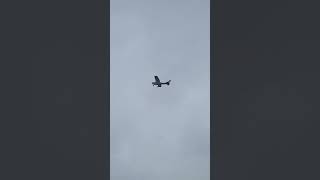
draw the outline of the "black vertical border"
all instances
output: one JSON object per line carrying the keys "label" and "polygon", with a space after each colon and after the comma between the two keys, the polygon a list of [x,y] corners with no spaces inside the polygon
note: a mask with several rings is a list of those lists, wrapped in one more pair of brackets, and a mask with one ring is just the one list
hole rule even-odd
{"label": "black vertical border", "polygon": [[215,170],[215,133],[214,114],[214,67],[215,43],[214,39],[215,35],[214,30],[215,26],[214,21],[215,23],[214,10],[214,1],[210,1],[210,179],[216,179],[214,178]]}
{"label": "black vertical border", "polygon": [[106,79],[106,87],[107,91],[106,93],[107,97],[106,102],[107,106],[106,107],[106,127],[106,153],[106,160],[105,164],[106,172],[106,179],[110,179],[110,170],[111,166],[110,161],[110,136],[111,138],[110,131],[110,125],[111,121],[110,116],[110,72],[110,61],[111,63],[110,54],[110,7],[110,1],[112,0],[106,0],[106,16],[105,14],[106,20],[106,27],[105,25],[106,33],[106,70],[107,74]]}
{"label": "black vertical border", "polygon": [[319,53],[320,27],[318,21],[320,14],[318,9],[319,3],[315,1],[277,0],[262,1],[248,0],[215,0],[213,10],[211,7],[211,19],[214,13],[214,41],[211,36],[211,57],[214,62],[211,66],[211,89],[211,117],[211,143],[213,148],[211,152],[211,177],[215,180],[281,180],[320,179],[319,169],[320,153],[320,145],[319,141],[320,133],[320,112],[320,87],[319,83],[320,73]]}
{"label": "black vertical border", "polygon": [[[9,75],[2,76],[11,80],[2,82],[2,89],[9,89],[4,95],[8,98],[6,105],[8,109],[3,111],[1,120],[5,123],[1,132],[1,168],[0,179],[12,180],[19,179],[46,180],[106,180],[110,178],[110,111],[110,70],[110,40],[109,36],[110,0],[60,0],[48,1],[32,0],[30,1],[15,1],[10,5],[3,6],[6,20],[2,24],[5,36],[2,41],[7,53],[2,59],[9,59],[13,65]],[[22,95],[27,97],[25,101]]]}

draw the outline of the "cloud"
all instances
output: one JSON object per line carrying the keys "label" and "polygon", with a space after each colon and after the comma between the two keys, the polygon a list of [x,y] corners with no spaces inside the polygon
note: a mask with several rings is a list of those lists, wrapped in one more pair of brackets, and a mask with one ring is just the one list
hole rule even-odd
{"label": "cloud", "polygon": [[[172,1],[160,1],[152,0],[145,1],[111,0],[111,7],[111,85],[111,180],[137,179],[141,180],[148,179],[185,180],[192,179],[205,180],[209,179],[209,160],[210,156],[209,147],[209,117],[210,113],[209,106],[210,89],[209,68],[210,57],[209,46],[209,0],[197,1],[193,0],[183,1],[176,0]],[[153,75],[158,75],[162,81],[172,80],[171,85],[160,88],[154,87],[150,84],[154,79]]]}

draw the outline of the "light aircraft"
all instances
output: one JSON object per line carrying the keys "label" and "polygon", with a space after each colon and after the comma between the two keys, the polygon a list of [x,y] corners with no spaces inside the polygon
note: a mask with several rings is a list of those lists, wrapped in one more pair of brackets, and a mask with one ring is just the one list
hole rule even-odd
{"label": "light aircraft", "polygon": [[162,83],[164,82],[160,82],[160,78],[159,80],[158,76],[154,76],[155,80],[155,82],[152,82],[153,86],[155,86],[155,85],[159,87],[161,87],[162,84],[165,84],[169,86],[171,81],[170,79],[169,81]]}

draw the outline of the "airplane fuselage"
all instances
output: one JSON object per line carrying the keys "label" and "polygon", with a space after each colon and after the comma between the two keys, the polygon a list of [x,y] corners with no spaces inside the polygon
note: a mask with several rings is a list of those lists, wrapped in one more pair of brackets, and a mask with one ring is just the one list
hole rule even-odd
{"label": "airplane fuselage", "polygon": [[159,87],[161,87],[163,85],[169,85],[170,84],[170,80],[169,82],[163,82],[165,83],[161,82],[152,82],[153,86],[155,86],[155,85]]}
{"label": "airplane fuselage", "polygon": [[169,83],[165,83],[159,82],[161,83],[157,82],[152,82],[153,85],[158,85],[167,84]]}

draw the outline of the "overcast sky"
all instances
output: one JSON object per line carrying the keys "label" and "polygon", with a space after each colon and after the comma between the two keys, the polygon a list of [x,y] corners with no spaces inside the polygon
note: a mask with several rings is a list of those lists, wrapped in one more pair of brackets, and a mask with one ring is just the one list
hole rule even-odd
{"label": "overcast sky", "polygon": [[[209,0],[111,0],[111,68],[111,155],[111,180],[209,180],[210,136],[209,102],[210,93],[209,70],[210,45]],[[170,86],[163,86],[159,88],[151,84],[154,80],[154,75],[158,75],[161,81],[172,80]]]}

